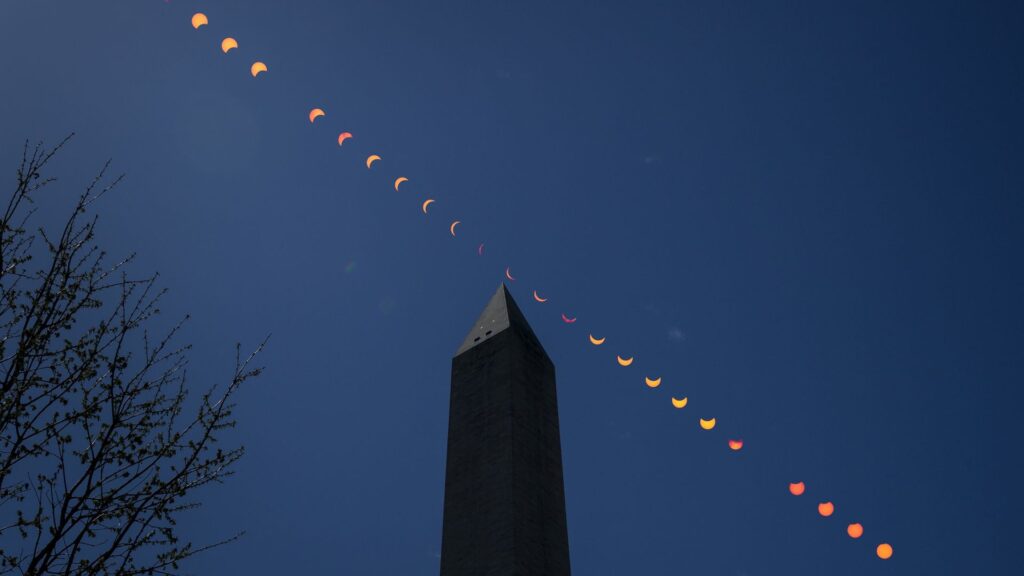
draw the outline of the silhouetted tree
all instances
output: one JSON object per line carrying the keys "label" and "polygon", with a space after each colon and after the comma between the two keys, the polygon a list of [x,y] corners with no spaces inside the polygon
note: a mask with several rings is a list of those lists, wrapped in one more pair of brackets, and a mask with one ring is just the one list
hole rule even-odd
{"label": "silhouetted tree", "polygon": [[177,346],[172,342],[184,319],[160,337],[152,338],[146,328],[164,292],[156,287],[156,277],[130,279],[126,267],[132,256],[110,264],[94,240],[96,217],[86,214],[92,203],[120,181],[105,177],[109,162],[81,195],[58,235],[27,228],[34,213],[33,197],[53,181],[41,172],[72,136],[52,148],[25,146],[15,189],[0,220],[0,536],[0,573],[43,574],[172,574],[181,560],[239,536],[202,546],[192,544],[175,530],[179,512],[198,506],[195,490],[232,474],[232,465],[243,455],[243,447],[218,448],[218,432],[234,425],[232,400],[240,385],[261,370],[249,366],[263,344],[245,359],[236,346],[236,369],[224,389],[210,388],[195,402],[187,401],[186,370],[188,346]]}

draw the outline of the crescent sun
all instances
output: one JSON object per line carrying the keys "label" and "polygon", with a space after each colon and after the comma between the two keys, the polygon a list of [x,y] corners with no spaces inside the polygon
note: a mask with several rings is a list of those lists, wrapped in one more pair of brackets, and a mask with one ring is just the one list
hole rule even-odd
{"label": "crescent sun", "polygon": [[537,290],[533,290],[533,296],[536,301],[542,303],[546,302],[548,300],[547,298],[543,298],[539,295]]}
{"label": "crescent sun", "polygon": [[671,399],[673,406],[677,409],[681,409],[686,406],[688,402],[688,398],[684,397],[681,399],[677,399],[673,396]]}
{"label": "crescent sun", "polygon": [[450,226],[450,232],[453,237],[457,236],[456,235],[455,229],[457,225],[461,223],[462,222],[458,220],[454,220]]}
{"label": "crescent sun", "polygon": [[238,44],[236,40],[230,37],[225,37],[222,41],[221,45],[222,51],[226,54],[232,49],[238,48]]}
{"label": "crescent sun", "polygon": [[479,256],[483,256],[484,248],[484,243],[481,243],[478,248],[478,254]]}
{"label": "crescent sun", "polygon": [[375,162],[381,160],[381,156],[374,154],[367,157],[366,162],[366,166],[369,170]]}
{"label": "crescent sun", "polygon": [[204,25],[208,24],[208,19],[206,15],[200,12],[201,13],[196,13],[192,16],[191,21],[193,28],[197,29]]}
{"label": "crescent sun", "polygon": [[308,115],[310,123],[313,123],[318,117],[325,116],[324,110],[320,108],[314,108],[310,110]]}
{"label": "crescent sun", "polygon": [[595,338],[591,333],[589,336],[589,340],[593,345],[598,346],[599,346],[605,342],[606,338],[605,337],[599,338],[601,339]]}
{"label": "crescent sun", "polygon": [[515,281],[515,278],[511,275],[510,271],[510,267],[507,267],[505,273],[506,278],[511,281]]}
{"label": "crescent sun", "polygon": [[570,324],[575,323],[577,319],[576,317],[571,318],[567,317],[567,315],[563,313],[561,314],[563,322]]}
{"label": "crescent sun", "polygon": [[660,377],[653,379],[645,376],[645,382],[648,387],[653,388],[659,387],[663,379]]}
{"label": "crescent sun", "polygon": [[706,419],[702,418],[699,420],[701,428],[705,430],[709,430],[713,429],[716,425],[716,418]]}
{"label": "crescent sun", "polygon": [[396,192],[399,191],[399,188],[401,184],[408,181],[408,178],[404,177],[400,177],[395,180],[394,184],[394,188]]}
{"label": "crescent sun", "polygon": [[353,137],[351,133],[347,132],[343,132],[339,134],[338,139],[338,144],[339,146],[343,145],[344,141]]}
{"label": "crescent sun", "polygon": [[424,214],[427,214],[429,205],[435,202],[435,200],[433,199],[426,199],[428,200],[424,201],[421,207]]}
{"label": "crescent sun", "polygon": [[268,68],[263,62],[257,61],[252,64],[250,72],[253,77],[257,77],[260,73],[267,72]]}
{"label": "crescent sun", "polygon": [[626,358],[620,357],[622,356],[617,356],[616,358],[619,365],[624,367],[628,367],[633,363],[634,359],[633,357]]}

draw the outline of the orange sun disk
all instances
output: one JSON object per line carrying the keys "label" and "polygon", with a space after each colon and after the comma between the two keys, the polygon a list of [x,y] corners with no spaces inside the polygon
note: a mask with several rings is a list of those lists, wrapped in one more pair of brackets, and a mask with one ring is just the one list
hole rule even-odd
{"label": "orange sun disk", "polygon": [[823,502],[818,504],[818,511],[821,516],[826,517],[831,516],[834,512],[834,505],[830,502]]}

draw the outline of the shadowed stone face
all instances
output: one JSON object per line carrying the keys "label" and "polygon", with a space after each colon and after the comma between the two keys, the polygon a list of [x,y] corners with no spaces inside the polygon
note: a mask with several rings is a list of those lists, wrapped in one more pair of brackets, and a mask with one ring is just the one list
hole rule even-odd
{"label": "shadowed stone face", "polygon": [[570,575],[554,366],[514,301],[502,284],[453,358],[441,567],[441,576],[566,576]]}
{"label": "shadowed stone face", "polygon": [[482,341],[510,327],[510,321],[507,301],[509,297],[503,284],[489,302],[457,351],[456,357]]}

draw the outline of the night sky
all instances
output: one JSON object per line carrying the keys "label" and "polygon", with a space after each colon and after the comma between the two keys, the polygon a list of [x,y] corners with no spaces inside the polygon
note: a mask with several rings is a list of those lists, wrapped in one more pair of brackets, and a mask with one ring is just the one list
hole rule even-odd
{"label": "night sky", "polygon": [[[183,340],[194,344],[190,374],[196,389],[229,379],[237,340],[248,350],[272,333],[262,363],[268,370],[239,394],[238,427],[225,438],[248,448],[234,478],[203,493],[204,508],[184,517],[182,528],[200,543],[247,531],[239,542],[201,556],[186,566],[193,574],[438,574],[451,356],[511,265],[511,290],[557,367],[571,559],[575,575],[719,575],[1008,574],[1022,535],[1020,421],[1024,221],[1024,8],[1013,2],[462,1],[376,0],[95,1],[7,0],[0,8],[0,173],[9,193],[23,142],[77,136],[52,166],[60,181],[38,200],[40,223],[55,224],[108,157],[126,181],[99,203],[101,242],[113,257],[137,252],[136,273],[158,272],[169,292],[157,328],[192,314]],[[895,556],[882,562],[873,551],[880,541],[893,543]],[[210,24],[194,31],[188,20],[196,10],[208,14]],[[865,525],[860,541],[845,536],[849,521]],[[817,516],[822,499],[836,503],[834,517]],[[226,56],[218,47],[226,35],[241,45]],[[251,78],[252,61],[265,61],[270,72]],[[787,485],[806,481],[806,495],[791,497]],[[670,396],[689,396],[688,408],[673,410]],[[717,417],[715,430],[700,430],[697,418]],[[633,367],[618,367],[615,354],[636,356]],[[315,106],[328,113],[311,125],[306,114]],[[645,375],[664,377],[660,388],[647,389]],[[591,332],[608,340],[599,349],[586,342]],[[373,152],[384,158],[368,171],[363,160]],[[727,449],[728,438],[743,438],[742,452]],[[338,148],[340,130],[356,136]],[[419,203],[437,198],[426,216]]]}

